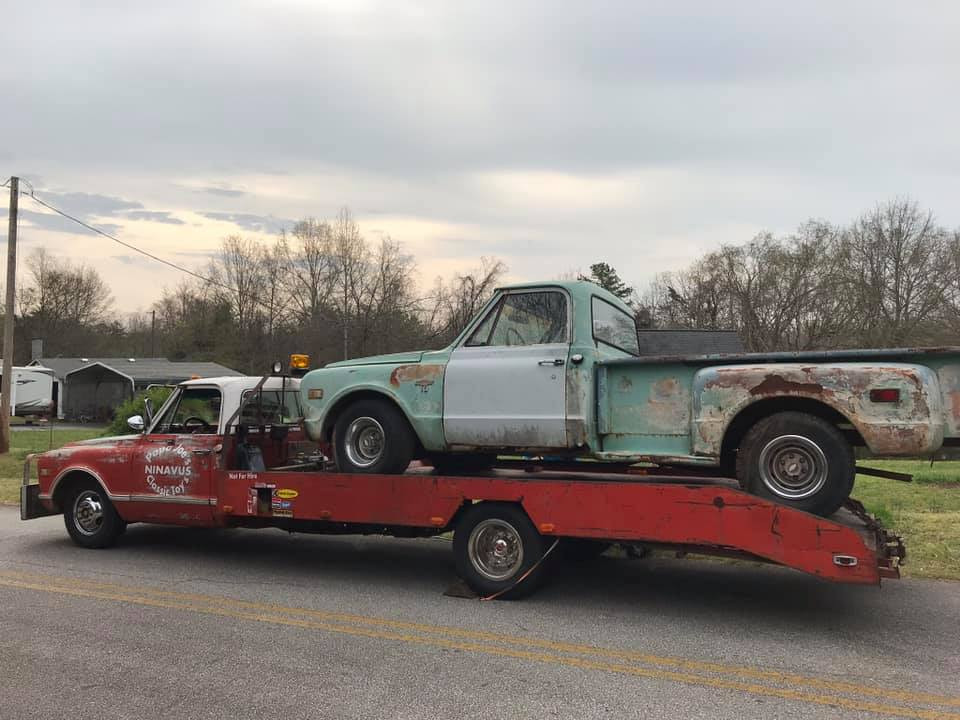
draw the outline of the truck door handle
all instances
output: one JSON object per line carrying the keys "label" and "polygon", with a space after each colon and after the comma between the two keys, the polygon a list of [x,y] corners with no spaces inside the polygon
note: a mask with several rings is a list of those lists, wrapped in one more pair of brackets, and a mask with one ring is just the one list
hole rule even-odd
{"label": "truck door handle", "polygon": [[550,360],[542,360],[538,362],[538,365],[543,366],[560,366],[564,365],[565,361],[560,358]]}
{"label": "truck door handle", "polygon": [[208,448],[206,449],[193,449],[191,452],[196,455],[207,455],[211,454],[212,450]]}

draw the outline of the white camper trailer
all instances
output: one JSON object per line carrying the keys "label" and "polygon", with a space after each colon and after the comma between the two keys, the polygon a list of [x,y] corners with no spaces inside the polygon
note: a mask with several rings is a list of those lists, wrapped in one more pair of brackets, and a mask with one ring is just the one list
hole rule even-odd
{"label": "white camper trailer", "polygon": [[13,375],[11,385],[11,414],[25,418],[46,417],[52,417],[55,411],[54,371],[48,368],[36,366],[29,367],[13,367]]}

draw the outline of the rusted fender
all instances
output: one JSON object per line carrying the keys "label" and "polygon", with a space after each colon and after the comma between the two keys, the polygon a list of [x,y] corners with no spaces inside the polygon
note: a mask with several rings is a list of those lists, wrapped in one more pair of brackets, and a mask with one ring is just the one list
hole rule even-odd
{"label": "rusted fender", "polygon": [[[939,449],[944,439],[944,413],[941,394],[936,374],[927,366],[905,363],[852,363],[735,365],[704,368],[695,374],[693,384],[693,454],[715,456],[719,454],[725,433],[737,415],[752,404],[773,398],[804,398],[816,401],[836,410],[857,429],[872,452],[879,455],[921,455]],[[899,403],[883,403],[870,401],[870,391],[876,389],[899,389]]]}

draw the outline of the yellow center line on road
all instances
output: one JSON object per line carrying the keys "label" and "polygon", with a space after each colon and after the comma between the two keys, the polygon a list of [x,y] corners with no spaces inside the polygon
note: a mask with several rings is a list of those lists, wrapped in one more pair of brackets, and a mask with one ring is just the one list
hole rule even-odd
{"label": "yellow center line on road", "polygon": [[[301,608],[290,608],[213,596],[165,591],[149,588],[5,571],[0,571],[0,585],[79,597],[115,601],[358,636],[481,653],[673,681],[687,684],[726,689],[811,703],[912,718],[960,720],[960,714],[924,708],[894,706],[834,695],[821,694],[695,674],[620,664],[478,643],[370,629],[355,625],[369,625],[473,639],[621,659],[672,665],[682,670],[729,674],[734,670],[753,670],[720,664],[656,656],[505,635]],[[959,698],[844,683],[817,681],[833,690],[872,695],[888,694],[900,700],[941,705],[955,705]],[[817,679],[783,673],[757,670],[756,675],[767,680],[783,681],[795,677],[809,682]],[[286,616],[301,615],[338,622],[325,622]]]}
{"label": "yellow center line on road", "polygon": [[914,702],[953,707],[960,706],[960,697],[948,696],[815,678],[792,673],[674,657],[654,655],[640,652],[553,641],[544,639],[501,634],[352,614],[253,602],[231,598],[160,590],[148,587],[124,585],[99,581],[0,570],[0,578],[7,577],[53,585],[104,589],[110,592],[172,598],[244,609],[305,616],[325,620],[442,635],[494,643],[536,648],[603,658],[629,661],[681,670],[712,673],[750,679],[763,680],[815,689],[885,698],[905,702]]}

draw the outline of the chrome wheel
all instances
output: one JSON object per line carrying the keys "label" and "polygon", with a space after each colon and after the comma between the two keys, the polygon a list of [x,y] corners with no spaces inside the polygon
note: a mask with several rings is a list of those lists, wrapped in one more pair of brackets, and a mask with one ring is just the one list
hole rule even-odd
{"label": "chrome wheel", "polygon": [[91,490],[85,490],[78,494],[73,503],[73,516],[75,525],[78,531],[87,536],[94,536],[101,528],[104,521],[104,512],[103,501],[98,492]]}
{"label": "chrome wheel", "polygon": [[490,580],[499,581],[511,578],[522,565],[524,556],[522,540],[517,530],[509,523],[503,520],[492,518],[480,522],[472,531],[467,542],[467,550],[470,561],[476,571]]}
{"label": "chrome wheel", "polygon": [[384,453],[385,445],[385,435],[382,425],[372,417],[359,417],[352,421],[345,432],[344,443],[344,448],[349,461],[357,467],[368,467],[376,463]]}
{"label": "chrome wheel", "polygon": [[784,499],[797,500],[809,497],[818,492],[826,483],[828,475],[828,462],[822,449],[814,442],[807,437],[796,435],[783,435],[772,440],[764,446],[760,453],[758,461],[761,480],[770,492]]}

